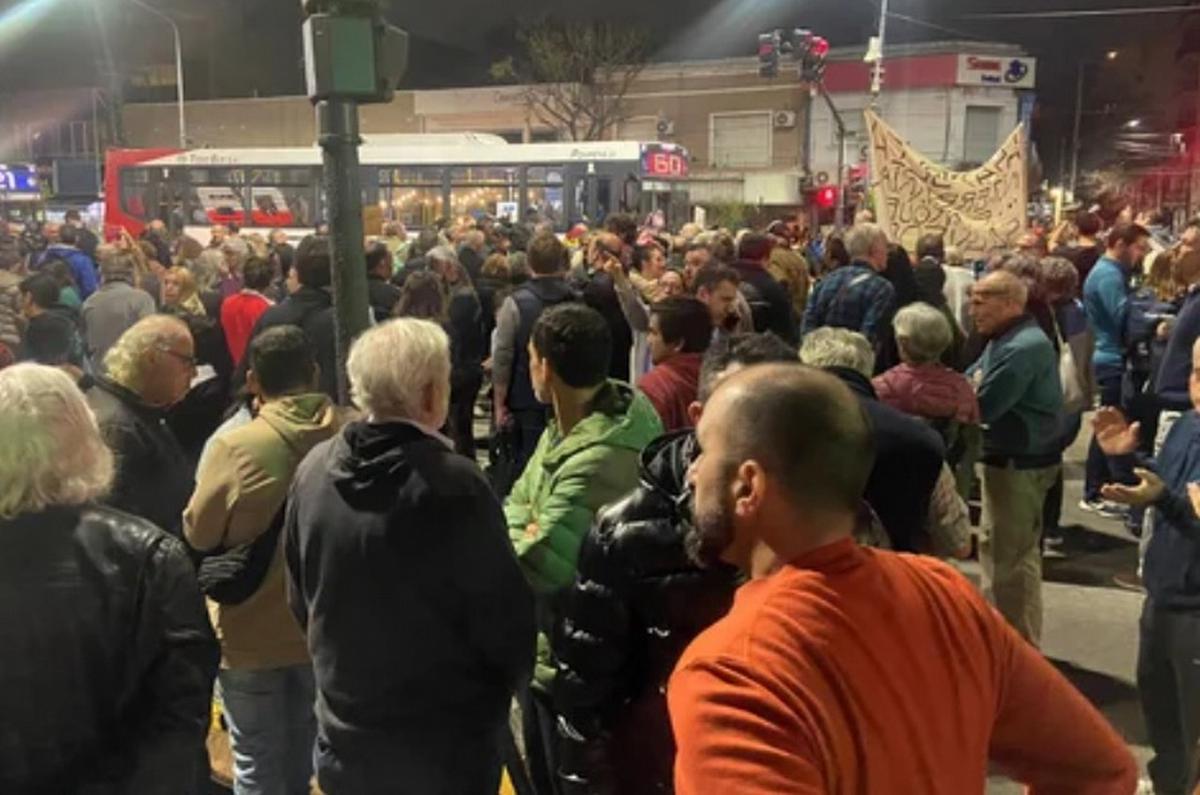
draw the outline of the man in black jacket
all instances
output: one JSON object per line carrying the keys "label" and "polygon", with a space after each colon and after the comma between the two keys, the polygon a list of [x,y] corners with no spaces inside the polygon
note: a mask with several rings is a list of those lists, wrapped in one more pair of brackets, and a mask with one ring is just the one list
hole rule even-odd
{"label": "man in black jacket", "polygon": [[534,608],[532,594],[516,562],[500,505],[475,463],[455,453],[449,441],[435,430],[447,420],[450,389],[449,339],[439,325],[406,317],[368,330],[354,344],[347,367],[355,401],[367,417],[313,448],[298,469],[289,494],[284,530],[290,604],[307,637],[318,691],[316,765],[320,788],[331,793],[413,792],[494,795],[498,791],[502,749],[512,695],[519,684],[528,681],[534,658]]}
{"label": "man in black jacket", "polygon": [[[694,430],[666,434],[648,446],[641,457],[641,484],[623,499],[604,510],[582,543],[577,580],[567,598],[564,617],[555,634],[554,649],[560,671],[554,683],[555,706],[571,730],[560,732],[559,786],[565,795],[631,795],[670,792],[674,748],[664,695],[666,682],[680,654],[694,638],[727,611],[738,581],[732,568],[700,569],[689,560],[684,541],[691,521],[686,472],[697,451]],[[771,334],[720,336],[703,358],[698,401],[689,410],[693,424],[700,418],[703,403],[723,377],[744,366],[766,362],[797,362],[796,351]]]}
{"label": "man in black jacket", "polygon": [[772,248],[771,238],[763,234],[749,233],[742,237],[738,245],[737,259],[733,266],[741,278],[739,287],[751,308],[756,332],[770,331],[789,344],[794,344],[798,338],[798,327],[791,300],[786,290],[767,270]]}
{"label": "man in black jacket", "polygon": [[564,276],[567,265],[566,249],[554,234],[536,236],[529,246],[528,259],[533,278],[515,289],[498,311],[492,367],[495,424],[500,428],[511,427],[514,432],[514,478],[520,474],[537,445],[546,426],[546,407],[535,397],[531,383],[528,344],[536,321],[546,309],[562,303],[579,300],[579,296],[568,284]]}
{"label": "man in black jacket", "polygon": [[123,334],[105,356],[106,375],[97,377],[86,395],[104,437],[117,456],[117,471],[112,490],[103,502],[147,520],[179,538],[182,532],[182,513],[187,504],[193,486],[194,472],[179,442],[166,423],[166,412],[186,396],[196,368],[192,336],[183,320],[163,315],[152,315],[140,321]]}
{"label": "man in black jacket", "polygon": [[933,546],[927,529],[931,500],[945,461],[944,445],[940,437],[931,427],[880,402],[870,380],[874,365],[874,353],[866,336],[845,329],[825,327],[806,334],[800,353],[801,362],[825,369],[837,376],[855,393],[871,421],[876,449],[876,460],[866,487],[865,499],[883,524],[894,550],[905,552],[921,552]]}
{"label": "man in black jacket", "polygon": [[446,327],[451,339],[452,375],[451,409],[449,430],[457,451],[473,459],[476,453],[473,429],[475,404],[483,379],[482,362],[489,348],[483,334],[483,317],[480,301],[469,277],[452,249],[447,246],[438,246],[427,254],[428,265],[442,280],[448,299],[448,319]]}
{"label": "man in black jacket", "polygon": [[138,517],[94,505],[113,479],[114,461],[78,389],[62,371],[38,365],[17,365],[0,372],[0,423],[7,452],[0,459],[0,535],[6,552],[0,558],[0,620],[4,641],[0,646],[0,791],[15,793],[93,793],[97,795],[193,794],[196,781],[208,778],[204,741],[210,717],[211,691],[220,653],[184,545]]}
{"label": "man in black jacket", "polygon": [[390,318],[401,295],[401,290],[389,281],[393,274],[393,255],[385,244],[377,242],[372,244],[367,250],[366,257],[368,296],[370,306],[376,322],[384,322]]}
{"label": "man in black jacket", "polygon": [[[281,303],[270,308],[261,315],[250,335],[251,342],[260,333],[269,328],[286,325],[298,326],[305,332],[313,346],[314,356],[320,369],[319,389],[334,400],[338,400],[338,379],[335,331],[335,320],[331,287],[331,267],[330,244],[327,237],[311,236],[301,242],[296,254],[295,268],[300,288]],[[246,363],[243,359],[234,384],[244,384]]]}

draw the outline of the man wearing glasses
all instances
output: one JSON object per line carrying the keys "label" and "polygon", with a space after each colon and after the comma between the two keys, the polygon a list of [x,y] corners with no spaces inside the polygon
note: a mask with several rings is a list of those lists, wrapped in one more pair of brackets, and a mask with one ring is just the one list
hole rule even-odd
{"label": "man wearing glasses", "polygon": [[196,369],[193,340],[185,322],[165,315],[151,315],[135,324],[110,348],[104,360],[105,375],[98,376],[86,395],[107,444],[116,454],[116,476],[106,504],[145,519],[176,536],[181,536],[181,518],[191,493],[193,474],[182,448],[165,421],[166,412],[187,394]]}
{"label": "man wearing glasses", "polygon": [[1027,310],[1028,288],[1018,277],[1004,270],[986,276],[972,288],[970,312],[978,332],[989,342],[969,373],[975,383],[985,432],[982,489],[983,507],[980,550],[985,594],[1013,626],[1032,644],[1039,644],[1042,622],[1040,537],[1042,530],[1042,505],[1059,472],[1058,426],[1063,404],[1057,357],[1048,338]]}

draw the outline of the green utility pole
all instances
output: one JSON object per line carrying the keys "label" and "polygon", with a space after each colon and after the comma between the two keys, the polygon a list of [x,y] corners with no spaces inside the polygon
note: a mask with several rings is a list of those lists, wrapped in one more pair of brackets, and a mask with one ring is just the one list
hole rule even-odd
{"label": "green utility pole", "polygon": [[349,403],[349,389],[345,369],[351,343],[370,323],[365,260],[358,150],[360,142],[358,104],[389,102],[407,66],[407,33],[384,23],[381,0],[301,0],[307,17],[303,25],[307,94],[316,107],[319,145],[323,153],[323,183],[331,235],[332,282],[335,311],[339,402]]}

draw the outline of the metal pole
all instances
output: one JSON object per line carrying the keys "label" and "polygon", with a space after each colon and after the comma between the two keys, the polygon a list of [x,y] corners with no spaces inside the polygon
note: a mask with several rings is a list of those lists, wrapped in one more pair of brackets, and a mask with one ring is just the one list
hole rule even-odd
{"label": "metal pole", "polygon": [[321,100],[317,105],[318,141],[323,153],[323,177],[331,236],[332,284],[335,309],[335,326],[338,368],[337,377],[339,401],[348,405],[349,391],[345,367],[352,341],[369,326],[369,315],[359,172],[358,146],[360,142],[357,102],[345,99]]}
{"label": "metal pole", "polygon": [[1189,153],[1189,173],[1188,177],[1189,183],[1188,217],[1192,219],[1194,212],[1193,203],[1197,195],[1195,184],[1195,170],[1200,147],[1200,57],[1197,61],[1198,80],[1197,84],[1195,122],[1193,141]]}
{"label": "metal pole", "polygon": [[129,0],[132,4],[165,21],[172,28],[175,52],[179,137],[180,149],[187,149],[184,80],[181,38],[178,26],[170,16],[140,0]]}
{"label": "metal pole", "polygon": [[835,228],[840,233],[844,227],[845,205],[845,182],[844,178],[846,129],[844,121],[831,96],[822,83],[820,87],[820,92],[827,105],[836,128],[838,144],[838,154],[837,177],[838,199],[837,212],[835,220]]}
{"label": "metal pole", "polygon": [[885,45],[886,23],[888,12],[888,0],[880,0],[880,13],[878,29],[879,49],[879,56],[874,65],[871,89],[872,98],[871,103],[872,107],[877,106],[883,83],[883,58]]}
{"label": "metal pole", "polygon": [[1077,68],[1077,93],[1074,117],[1072,153],[1070,179],[1070,189],[1073,197],[1077,190],[1080,150],[1080,139],[1085,70],[1085,64],[1081,61]]}

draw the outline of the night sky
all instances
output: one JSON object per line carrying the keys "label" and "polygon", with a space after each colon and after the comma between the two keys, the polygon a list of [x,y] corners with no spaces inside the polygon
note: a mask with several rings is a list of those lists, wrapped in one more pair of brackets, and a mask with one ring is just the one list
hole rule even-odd
{"label": "night sky", "polygon": [[[638,0],[438,0],[432,3],[390,0],[389,21],[410,31],[413,43],[406,88],[486,84],[488,64],[512,52],[518,28],[547,14],[578,20],[605,18],[641,27],[650,36],[652,60],[669,60],[754,54],[757,33],[776,27],[806,26],[826,36],[834,46],[863,44],[876,28],[879,6],[872,0]],[[1034,137],[1059,141],[1069,123],[1073,101],[1075,64],[1078,58],[1095,58],[1130,41],[1160,39],[1174,47],[1187,17],[1138,15],[1069,20],[980,21],[966,18],[973,13],[1184,5],[1184,0],[890,0],[890,11],[926,22],[922,25],[893,18],[888,21],[889,42],[955,38],[1014,42],[1039,57],[1039,125]],[[172,56],[169,28],[123,0],[0,0],[0,91],[105,84],[106,62],[122,75],[140,63],[169,63]],[[299,28],[300,0],[147,0],[182,22],[189,98],[291,94],[303,91]],[[171,99],[173,88],[160,97],[151,93],[130,99]],[[1200,25],[1200,0],[1190,0],[1199,11],[1190,18]],[[1170,76],[1146,75],[1138,79],[1159,80]],[[104,57],[105,39],[113,57]]]}

